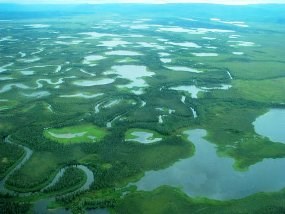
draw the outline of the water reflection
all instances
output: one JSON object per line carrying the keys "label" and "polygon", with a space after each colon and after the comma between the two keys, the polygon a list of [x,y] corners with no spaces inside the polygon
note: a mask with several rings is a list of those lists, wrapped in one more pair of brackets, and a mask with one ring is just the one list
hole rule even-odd
{"label": "water reflection", "polygon": [[185,131],[184,133],[188,135],[188,139],[195,145],[195,152],[194,156],[177,162],[173,165],[163,170],[153,171],[146,172],[144,177],[134,184],[141,190],[150,191],[162,185],[167,185],[181,188],[184,192],[190,196],[199,196],[223,200],[240,198],[259,192],[279,191],[285,186],[285,159],[266,159],[250,167],[248,171],[245,172],[235,171],[232,166],[234,162],[232,159],[225,157],[219,157],[216,152],[215,145],[202,138],[206,136],[206,131],[201,129]]}

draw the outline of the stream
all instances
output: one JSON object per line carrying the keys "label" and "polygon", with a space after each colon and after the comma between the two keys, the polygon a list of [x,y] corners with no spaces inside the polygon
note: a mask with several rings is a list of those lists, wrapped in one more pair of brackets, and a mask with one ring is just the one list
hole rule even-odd
{"label": "stream", "polygon": [[[82,191],[88,190],[93,182],[94,182],[94,175],[92,171],[85,166],[83,165],[76,165],[68,166],[61,168],[57,174],[55,176],[52,181],[39,191],[35,192],[27,192],[23,193],[11,190],[6,187],[5,188],[5,183],[14,172],[22,167],[31,157],[33,153],[33,151],[27,147],[22,145],[16,144],[11,141],[10,136],[9,136],[5,138],[4,142],[7,143],[16,145],[24,149],[25,153],[24,157],[22,159],[0,182],[0,192],[4,194],[16,195],[20,197],[22,197],[34,195],[42,193],[44,190],[56,184],[60,179],[63,175],[67,168],[74,166],[80,169],[85,173],[87,178],[85,183],[79,188],[71,192],[67,193],[63,193],[62,197],[63,196],[66,196],[72,194]],[[53,195],[51,197],[37,201],[36,200],[34,209],[38,211],[41,210],[45,209],[46,210],[49,202],[54,200],[54,199]],[[40,206],[43,205],[45,206]]]}

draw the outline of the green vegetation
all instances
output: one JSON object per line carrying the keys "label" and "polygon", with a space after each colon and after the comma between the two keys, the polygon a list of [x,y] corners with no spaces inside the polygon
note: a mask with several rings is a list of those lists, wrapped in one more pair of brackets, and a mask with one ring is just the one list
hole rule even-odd
{"label": "green vegetation", "polygon": [[[109,187],[124,186],[130,181],[142,175],[145,171],[153,169],[160,169],[169,165],[175,162],[175,160],[188,157],[193,154],[194,149],[193,145],[177,137],[172,137],[162,141],[158,144],[151,144],[147,146],[143,144],[125,143],[116,145],[117,141],[112,144],[112,150],[109,149],[110,145],[103,146],[100,152],[98,152],[101,157],[101,165],[98,165],[99,162],[97,157],[93,160],[89,160],[89,165],[93,167],[96,175],[96,181],[94,184],[94,189],[101,189],[104,187]],[[85,148],[91,150],[90,146]]]}
{"label": "green vegetation", "polygon": [[157,214],[166,213],[200,213],[204,214],[213,213],[235,213],[233,214],[242,213],[260,213],[264,214],[273,213],[284,213],[284,200],[285,194],[284,190],[279,193],[261,193],[242,199],[226,201],[226,202],[211,200],[204,198],[191,198],[178,189],[164,186],[150,192],[137,192],[128,194],[124,199],[120,201],[114,209],[115,212],[121,214],[126,213],[142,213],[140,214],[149,213]]}
{"label": "green vegetation", "polygon": [[[0,139],[10,135],[13,144],[0,143],[0,179],[4,178],[23,158],[24,150],[16,144],[27,146],[34,154],[18,169],[7,178],[4,187],[17,193],[37,192],[31,196],[15,195],[0,195],[0,210],[6,213],[26,213],[30,207],[29,203],[56,195],[54,206],[68,207],[75,213],[84,213],[85,208],[111,208],[116,213],[284,213],[284,192],[257,194],[243,199],[220,202],[204,198],[190,198],[180,190],[164,186],[151,192],[142,192],[126,185],[137,181],[148,171],[164,169],[178,161],[195,155],[195,147],[181,135],[184,129],[205,129],[208,134],[206,138],[214,144],[219,155],[233,159],[235,168],[241,173],[266,158],[285,158],[285,144],[272,142],[256,133],[252,122],[272,108],[285,108],[285,80],[284,6],[241,7],[198,5],[172,5],[102,6],[88,5],[66,11],[66,13],[46,13],[16,12],[0,9],[0,20],[13,20],[1,22],[0,103]],[[95,181],[87,191],[77,191],[88,178],[80,169],[71,167],[81,164],[93,171]],[[138,137],[133,132],[152,134],[147,140],[162,139],[154,143],[134,143]],[[57,173],[66,167],[66,171],[56,185],[41,192],[54,178]],[[133,70],[122,70],[120,74],[128,74],[129,78],[113,71],[112,66],[133,65]],[[146,77],[137,70],[135,66],[145,66],[152,76]],[[170,88],[181,86],[192,87],[193,91],[177,91]],[[236,20],[244,21],[249,27],[242,27],[228,22]],[[189,71],[170,70],[166,67],[187,67]],[[195,53],[214,54],[218,56],[195,56]],[[94,57],[91,64],[85,63],[88,56]],[[203,90],[194,99],[195,89]],[[226,22],[214,21],[211,17],[217,17]],[[129,84],[130,88],[117,87]]]}
{"label": "green vegetation", "polygon": [[95,126],[91,124],[83,124],[85,125],[72,126],[68,127],[48,129],[44,130],[44,135],[45,137],[57,142],[62,143],[72,143],[93,142],[97,142],[104,138],[107,132],[103,129]]}
{"label": "green vegetation", "polygon": [[55,175],[57,168],[56,162],[54,154],[47,152],[43,152],[41,153],[37,153],[33,154],[30,160],[21,168],[13,173],[9,178],[6,183],[9,188],[22,192],[30,192],[39,190],[43,187],[49,182],[50,182],[53,175]]}

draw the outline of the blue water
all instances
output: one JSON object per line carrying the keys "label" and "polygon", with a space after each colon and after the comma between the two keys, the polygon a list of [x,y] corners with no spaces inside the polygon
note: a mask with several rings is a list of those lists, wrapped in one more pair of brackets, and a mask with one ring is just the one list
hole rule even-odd
{"label": "blue water", "polygon": [[258,192],[268,192],[281,190],[285,185],[285,158],[279,159],[266,159],[252,166],[246,172],[236,171],[233,167],[234,160],[227,157],[220,157],[217,155],[215,145],[202,138],[206,136],[206,131],[201,129],[187,131],[183,134],[188,134],[188,140],[192,142],[195,146],[195,152],[194,156],[177,162],[168,168],[156,171],[149,171],[137,182],[132,184],[137,186],[139,190],[151,191],[160,186],[167,185],[180,188],[187,194],[194,197],[199,196],[214,199],[224,200],[242,198]]}

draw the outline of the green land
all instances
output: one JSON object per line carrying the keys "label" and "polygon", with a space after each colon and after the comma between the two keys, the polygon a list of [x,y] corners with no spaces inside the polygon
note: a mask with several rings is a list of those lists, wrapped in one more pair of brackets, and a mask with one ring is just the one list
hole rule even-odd
{"label": "green land", "polygon": [[147,142],[152,142],[154,140],[155,142],[157,138],[157,141],[160,141],[163,137],[163,136],[156,132],[150,130],[142,129],[138,129],[132,128],[134,129],[129,129],[125,134],[125,140],[128,141],[135,141],[141,143],[145,143],[141,141],[135,133],[140,133],[138,134],[146,135],[145,139],[141,139],[144,140]]}
{"label": "green land", "polygon": [[[5,5],[0,11],[0,24],[0,181],[0,213],[36,213],[43,210],[66,208],[77,214],[102,208],[104,212],[123,213],[285,213],[284,185],[276,187],[274,181],[266,183],[266,187],[258,189],[242,197],[217,199],[205,193],[197,197],[185,193],[179,182],[160,186],[150,190],[141,190],[135,184],[148,175],[174,166],[182,161],[194,159],[198,148],[194,141],[189,141],[183,132],[189,130],[203,129],[208,134],[204,137],[220,159],[226,159],[232,164],[230,169],[240,173],[240,177],[269,160],[277,161],[281,167],[285,157],[285,143],[280,141],[274,141],[267,135],[258,133],[254,124],[257,119],[274,109],[285,110],[285,63],[284,22],[285,7],[281,5],[247,6],[197,5],[105,5],[43,7]],[[45,190],[62,169],[66,169],[56,183]],[[47,207],[37,208],[38,201],[47,200]],[[210,169],[212,175],[220,172],[217,164]],[[285,173],[277,173],[280,182],[285,181]],[[275,122],[283,116],[279,114],[270,124],[277,129]],[[256,184],[262,184],[260,176],[256,175]],[[82,170],[76,167],[87,167],[91,174]],[[245,182],[246,190],[251,189],[250,182]],[[145,137],[145,141],[139,140],[138,132]],[[209,172],[204,172],[200,179],[207,177]],[[225,192],[233,192],[235,188],[228,188]],[[51,11],[64,11],[57,14]],[[5,142],[8,136],[11,142]],[[157,139],[156,143],[147,143]]]}

